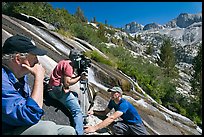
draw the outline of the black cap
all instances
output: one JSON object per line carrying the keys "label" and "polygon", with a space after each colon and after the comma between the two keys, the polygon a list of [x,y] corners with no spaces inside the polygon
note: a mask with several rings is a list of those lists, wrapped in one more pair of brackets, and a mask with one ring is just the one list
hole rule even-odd
{"label": "black cap", "polygon": [[11,54],[16,52],[23,53],[30,53],[36,55],[40,55],[38,56],[44,55],[48,52],[44,50],[37,47],[34,41],[31,39],[22,35],[17,34],[17,35],[12,36],[5,40],[4,44],[2,48],[2,53],[5,54]]}

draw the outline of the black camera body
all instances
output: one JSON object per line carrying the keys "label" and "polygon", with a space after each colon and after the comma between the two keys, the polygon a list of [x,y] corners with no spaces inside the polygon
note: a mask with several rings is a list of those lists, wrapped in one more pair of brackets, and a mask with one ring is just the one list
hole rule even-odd
{"label": "black camera body", "polygon": [[85,57],[83,54],[76,50],[72,50],[70,53],[69,57],[72,62],[74,69],[78,70],[77,71],[77,74],[80,75],[84,72],[88,73],[88,67],[92,66],[91,65],[91,60]]}

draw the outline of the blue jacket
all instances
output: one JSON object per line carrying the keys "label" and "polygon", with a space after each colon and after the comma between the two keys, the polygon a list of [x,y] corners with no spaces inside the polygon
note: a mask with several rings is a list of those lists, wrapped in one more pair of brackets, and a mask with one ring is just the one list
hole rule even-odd
{"label": "blue jacket", "polygon": [[44,113],[44,112],[38,105],[30,96],[31,92],[30,88],[28,84],[27,75],[22,78],[18,80],[12,72],[7,68],[2,66],[2,131],[15,128],[16,127],[30,125],[36,124],[41,118]]}

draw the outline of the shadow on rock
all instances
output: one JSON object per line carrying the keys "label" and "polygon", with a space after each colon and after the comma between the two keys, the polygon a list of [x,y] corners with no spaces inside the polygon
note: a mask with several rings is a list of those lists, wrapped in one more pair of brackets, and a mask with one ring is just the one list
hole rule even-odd
{"label": "shadow on rock", "polygon": [[71,115],[71,113],[62,103],[57,100],[52,98],[49,94],[48,92],[44,92],[44,98],[43,102],[44,102],[45,119],[50,119],[58,123],[59,124],[71,124],[69,125],[73,126],[73,119]]}

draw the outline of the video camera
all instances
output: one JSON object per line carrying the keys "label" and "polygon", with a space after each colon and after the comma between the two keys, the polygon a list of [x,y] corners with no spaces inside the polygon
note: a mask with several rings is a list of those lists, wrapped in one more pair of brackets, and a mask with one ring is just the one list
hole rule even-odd
{"label": "video camera", "polygon": [[72,49],[69,55],[70,60],[72,61],[73,65],[74,68],[77,69],[77,74],[80,75],[84,72],[87,73],[88,73],[88,67],[92,66],[91,65],[91,60],[85,57],[82,53],[75,49],[73,51]]}

